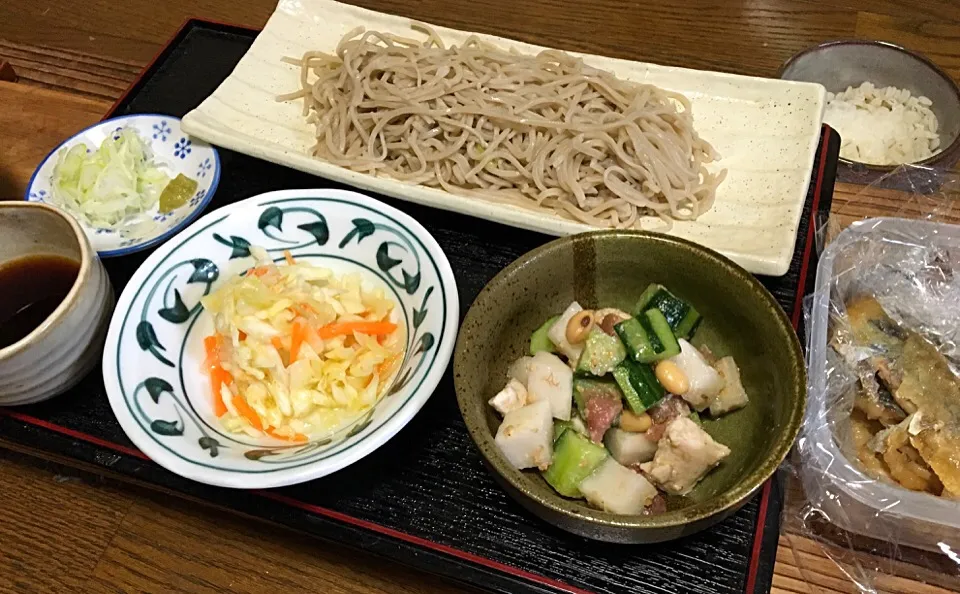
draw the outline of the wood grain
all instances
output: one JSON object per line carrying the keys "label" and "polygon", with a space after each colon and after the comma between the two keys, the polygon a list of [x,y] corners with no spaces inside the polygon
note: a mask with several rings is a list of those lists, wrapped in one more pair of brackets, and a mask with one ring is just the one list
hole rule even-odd
{"label": "wood grain", "polygon": [[0,592],[143,593],[176,592],[190,594],[232,592],[240,594],[275,594],[279,592],[321,592],[333,594],[451,594],[462,589],[426,575],[368,556],[360,556],[274,526],[147,492],[93,475],[9,452],[0,452],[0,501],[4,501],[0,537]]}
{"label": "wood grain", "polygon": [[103,99],[94,99],[75,94],[61,93],[20,83],[0,82],[0,199],[22,199],[32,174],[44,157],[67,137],[99,120],[111,104]]}
{"label": "wood grain", "polygon": [[[665,4],[649,1],[594,0],[590,2],[544,2],[540,0],[433,0],[413,3],[402,0],[359,0],[355,4],[459,28],[501,35],[557,47],[662,63],[768,76],[790,55],[825,38],[849,36],[855,27],[856,14],[848,10],[786,0],[771,0],[755,3],[719,3],[707,0]],[[198,16],[256,27],[263,25],[275,6],[274,0],[250,0],[240,3],[211,0],[192,6],[183,1],[158,3],[147,0],[130,0],[119,5],[109,0],[94,0],[76,4],[56,1],[56,22],[24,3],[0,4],[0,37],[15,43],[64,48],[88,55],[117,56],[145,63],[186,16]],[[723,40],[704,49],[703,39]],[[103,23],[123,23],[123,27],[102,27]]]}
{"label": "wood grain", "polygon": [[897,16],[864,12],[858,15],[855,31],[857,37],[889,41],[922,53],[929,57],[956,79],[960,77],[960,24],[936,18],[926,17],[910,12]]}
{"label": "wood grain", "polygon": [[[7,455],[0,457],[0,592],[267,592],[306,591],[356,593],[403,592],[445,593],[459,590],[430,577],[264,525],[103,481],[54,480],[54,472]],[[768,76],[796,50],[827,39],[853,36],[889,40],[926,53],[955,77],[960,76],[960,12],[952,0],[832,0],[818,1],[765,0],[718,3],[708,0],[663,4],[653,0],[568,2],[529,0],[353,0],[366,7],[439,23],[563,48],[683,66]],[[38,161],[65,137],[97,120],[187,17],[196,16],[260,28],[274,9],[275,0],[169,0],[87,1],[47,0],[39,2],[0,2],[0,61],[10,62],[21,79],[18,85],[0,81],[0,197],[20,198]],[[858,591],[839,566],[826,555],[824,545],[789,532],[798,509],[790,509],[777,556],[773,592],[780,594],[838,594]],[[833,211],[841,225],[871,215],[921,216],[923,207],[894,192],[838,185]],[[934,574],[906,565],[887,564],[876,580],[878,591],[944,594],[955,576]],[[943,208],[942,218],[960,223],[960,210]]]}
{"label": "wood grain", "polygon": [[30,592],[81,591],[90,578],[100,558],[109,546],[133,501],[129,496],[113,488],[79,484],[74,481],[59,480],[52,474],[12,460],[6,454],[0,461],[0,500],[2,504],[0,532],[0,592]]}
{"label": "wood grain", "polygon": [[21,44],[0,39],[0,53],[16,70],[20,79],[44,87],[66,90],[100,99],[113,100],[129,86],[142,68],[139,62],[96,56],[68,50]]}

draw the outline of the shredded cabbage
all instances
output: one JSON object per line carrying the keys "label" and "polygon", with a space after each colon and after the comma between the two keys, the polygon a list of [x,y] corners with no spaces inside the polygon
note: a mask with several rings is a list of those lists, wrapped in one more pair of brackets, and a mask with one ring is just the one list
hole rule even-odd
{"label": "shredded cabbage", "polygon": [[117,134],[106,139],[95,152],[82,143],[60,151],[53,175],[52,197],[57,204],[92,227],[115,228],[128,216],[141,213],[153,207],[170,179],[153,160],[150,148],[133,128],[125,127]]}
{"label": "shredded cabbage", "polygon": [[212,314],[216,333],[207,339],[207,370],[223,369],[224,375],[211,371],[211,392],[226,430],[260,437],[265,433],[279,439],[302,441],[318,433],[330,434],[373,407],[401,364],[405,341],[403,329],[392,321],[395,304],[381,289],[367,291],[359,274],[336,276],[332,271],[289,258],[287,265],[277,266],[262,248],[251,248],[258,265],[231,279],[201,301],[205,309]]}

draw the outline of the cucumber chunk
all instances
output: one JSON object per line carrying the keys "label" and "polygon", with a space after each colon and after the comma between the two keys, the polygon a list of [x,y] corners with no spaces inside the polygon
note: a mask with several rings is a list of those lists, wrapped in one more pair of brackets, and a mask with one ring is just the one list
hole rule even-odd
{"label": "cucumber chunk", "polygon": [[661,345],[661,349],[657,353],[657,360],[668,358],[680,353],[680,345],[665,315],[658,309],[650,309],[643,313],[643,321],[647,321],[647,327],[654,332]]}
{"label": "cucumber chunk", "polygon": [[626,349],[620,339],[616,336],[610,336],[598,327],[594,327],[586,339],[584,349],[577,364],[576,371],[580,374],[587,374],[599,377],[610,373],[627,355]]}
{"label": "cucumber chunk", "polygon": [[593,443],[587,438],[572,430],[565,430],[557,441],[554,450],[553,462],[547,470],[543,472],[544,479],[560,494],[566,497],[578,498],[582,497],[579,487],[580,483],[591,474],[608,456],[607,450],[602,446]]}
{"label": "cucumber chunk", "polygon": [[665,396],[666,392],[657,379],[653,370],[650,365],[636,362],[627,359],[613,371],[614,377],[624,396],[625,401],[632,412],[639,415],[656,404]]}
{"label": "cucumber chunk", "polygon": [[657,309],[650,309],[634,317],[613,326],[615,331],[625,346],[627,351],[634,360],[641,363],[650,363],[674,356],[680,352],[680,346],[664,314]]}
{"label": "cucumber chunk", "polygon": [[561,420],[554,420],[554,444],[557,441],[565,430],[573,431],[581,435],[587,436],[588,432],[587,428],[583,420],[577,415],[573,415],[569,421]]}
{"label": "cucumber chunk", "polygon": [[701,316],[692,305],[677,297],[667,289],[661,285],[654,283],[649,286],[641,296],[634,308],[633,312],[636,317],[648,310],[654,308],[659,310],[663,313],[676,337],[681,338],[691,338],[702,320]]}
{"label": "cucumber chunk", "polygon": [[554,316],[548,320],[540,327],[532,333],[530,340],[530,355],[534,355],[538,352],[544,351],[549,352],[556,352],[556,346],[550,339],[548,335],[549,331],[561,316]]}
{"label": "cucumber chunk", "polygon": [[661,346],[655,335],[651,336],[639,319],[634,317],[614,325],[614,330],[625,346],[631,358],[636,361],[651,361],[655,359],[657,347]]}

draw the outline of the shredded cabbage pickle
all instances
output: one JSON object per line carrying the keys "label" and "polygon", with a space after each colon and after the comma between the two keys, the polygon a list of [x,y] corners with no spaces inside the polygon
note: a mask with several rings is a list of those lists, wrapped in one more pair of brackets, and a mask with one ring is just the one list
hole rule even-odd
{"label": "shredded cabbage pickle", "polygon": [[92,150],[84,143],[59,151],[52,179],[52,197],[55,203],[91,226],[111,229],[117,227],[126,217],[144,212],[154,206],[170,179],[153,160],[150,147],[133,128],[123,128],[117,135],[106,138],[97,150]]}
{"label": "shredded cabbage pickle", "polygon": [[228,431],[259,437],[265,434],[281,440],[304,441],[319,434],[329,434],[374,407],[402,363],[405,345],[405,330],[395,322],[395,303],[382,289],[368,290],[359,274],[335,275],[331,270],[296,261],[287,253],[287,264],[277,266],[263,249],[250,248],[257,265],[231,279],[201,301],[204,307],[213,317],[215,332],[204,340],[207,356],[203,367],[210,377],[214,409]]}

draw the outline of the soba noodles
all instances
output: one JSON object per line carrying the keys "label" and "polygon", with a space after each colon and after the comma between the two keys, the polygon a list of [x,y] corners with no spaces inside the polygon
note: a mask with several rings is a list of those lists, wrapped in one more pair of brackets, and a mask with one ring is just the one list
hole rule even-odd
{"label": "soba noodles", "polygon": [[448,46],[426,25],[412,25],[427,38],[421,41],[358,28],[343,36],[334,55],[314,51],[284,61],[301,66],[300,90],[277,98],[283,101],[303,99],[305,117],[317,128],[313,156],[352,170],[442,189],[450,193],[533,207],[551,208],[563,215],[598,227],[633,228],[641,216],[655,214],[669,223],[675,219],[694,219],[711,207],[716,189],[727,172],[711,173],[704,166],[716,158],[713,148],[694,131],[690,103],[685,96],[648,85],[619,80],[611,73],[585,65],[581,59],[550,49],[533,56],[504,51],[471,37],[460,47]]}

